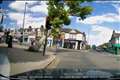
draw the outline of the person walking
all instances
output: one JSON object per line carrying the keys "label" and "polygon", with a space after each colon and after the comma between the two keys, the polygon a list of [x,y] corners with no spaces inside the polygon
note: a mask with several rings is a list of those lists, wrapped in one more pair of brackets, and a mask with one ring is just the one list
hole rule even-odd
{"label": "person walking", "polygon": [[13,38],[12,35],[9,35],[9,39],[8,46],[10,48],[12,48],[12,42]]}
{"label": "person walking", "polygon": [[7,45],[8,43],[8,48],[12,48],[12,42],[13,38],[9,31],[7,32],[6,41]]}

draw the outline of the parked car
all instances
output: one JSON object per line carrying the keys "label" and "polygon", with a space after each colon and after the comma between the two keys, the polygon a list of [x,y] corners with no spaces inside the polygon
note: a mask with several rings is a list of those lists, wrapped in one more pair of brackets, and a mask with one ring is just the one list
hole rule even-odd
{"label": "parked car", "polygon": [[95,51],[102,52],[105,50],[99,47],[95,49],[97,50]]}

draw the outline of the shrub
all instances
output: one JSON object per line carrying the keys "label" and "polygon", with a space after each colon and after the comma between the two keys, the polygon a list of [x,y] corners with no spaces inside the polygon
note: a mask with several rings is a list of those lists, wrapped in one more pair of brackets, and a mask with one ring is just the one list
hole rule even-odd
{"label": "shrub", "polygon": [[86,48],[87,50],[91,48],[90,45],[86,45]]}

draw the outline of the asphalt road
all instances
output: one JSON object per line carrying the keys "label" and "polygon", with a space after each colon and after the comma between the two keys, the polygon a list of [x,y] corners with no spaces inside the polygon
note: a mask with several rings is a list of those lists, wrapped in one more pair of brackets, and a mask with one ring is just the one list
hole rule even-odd
{"label": "asphalt road", "polygon": [[[0,45],[0,75],[3,75],[8,77],[10,74],[10,62],[7,56],[7,52],[6,47],[1,47]],[[4,80],[2,79],[9,80],[5,78],[1,76],[0,76],[0,80]]]}
{"label": "asphalt road", "polygon": [[[60,77],[66,78],[64,77],[69,78],[74,77],[74,78],[78,77],[79,78],[87,77],[90,78],[88,77],[95,78],[105,78],[109,79],[111,78],[116,78],[116,76],[118,76],[117,79],[120,75],[120,56],[117,56],[111,55],[108,53],[104,52],[88,51],[71,50],[65,49],[48,49],[47,51],[54,53],[55,53],[56,57],[56,60],[55,60],[44,69],[40,70],[42,69],[35,70],[28,72],[26,72],[26,73],[14,76],[14,77],[25,76],[23,75],[27,74],[31,76],[37,76],[44,78],[42,77],[58,78],[62,78]],[[115,79],[111,79],[113,80]]]}
{"label": "asphalt road", "polygon": [[61,69],[84,69],[82,70],[89,69],[100,69],[115,70],[120,70],[120,56],[110,55],[110,53],[103,52],[91,51],[93,50],[89,51],[81,51],[75,50],[61,49],[53,50],[55,49],[49,51],[56,53],[57,59],[56,57],[56,61],[55,61],[48,66],[49,70],[50,68]]}

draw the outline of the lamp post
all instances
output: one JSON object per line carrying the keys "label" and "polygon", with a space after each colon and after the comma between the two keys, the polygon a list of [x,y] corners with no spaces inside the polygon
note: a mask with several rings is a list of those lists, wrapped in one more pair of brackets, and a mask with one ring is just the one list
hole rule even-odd
{"label": "lamp post", "polygon": [[3,22],[4,16],[4,12],[6,12],[2,9],[0,9],[0,17],[1,15],[0,20],[0,26]]}
{"label": "lamp post", "polygon": [[90,29],[88,29],[88,44],[90,44]]}
{"label": "lamp post", "polygon": [[23,25],[22,36],[22,43],[24,43],[24,31],[25,21],[26,9],[27,2],[25,2],[25,6],[23,19],[23,23],[22,27]]}

